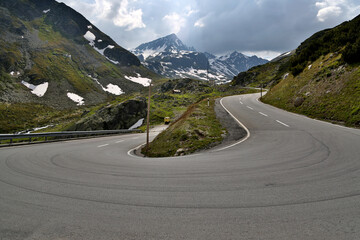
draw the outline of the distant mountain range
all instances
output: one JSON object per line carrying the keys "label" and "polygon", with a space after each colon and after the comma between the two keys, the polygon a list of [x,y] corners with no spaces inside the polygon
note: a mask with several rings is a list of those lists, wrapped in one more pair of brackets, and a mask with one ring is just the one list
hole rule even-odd
{"label": "distant mountain range", "polygon": [[269,61],[254,56],[250,57],[235,51],[233,53],[223,56],[218,57],[212,54],[199,52],[194,48],[186,46],[175,34],[172,34],[147,43],[143,43],[132,51],[146,67],[155,72],[166,77],[175,78],[187,77],[205,80],[209,79],[214,80],[218,83],[222,83],[230,81],[240,72],[250,69],[251,67],[267,63]]}
{"label": "distant mountain range", "polygon": [[11,103],[20,103],[27,102],[43,104],[58,108],[66,108],[84,104],[89,105],[101,103],[121,94],[140,90],[147,78],[158,76],[142,66],[138,58],[130,52],[120,46],[80,14],[63,3],[59,3],[54,0],[14,0],[10,1],[0,0],[0,102]]}

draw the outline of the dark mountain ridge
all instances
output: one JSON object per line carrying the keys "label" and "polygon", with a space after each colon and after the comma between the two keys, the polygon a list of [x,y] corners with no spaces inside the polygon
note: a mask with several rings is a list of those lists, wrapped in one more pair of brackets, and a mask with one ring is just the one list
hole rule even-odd
{"label": "dark mountain ridge", "polygon": [[86,41],[83,37],[89,29],[88,26],[91,26],[92,32],[96,37],[96,39],[102,39],[102,42],[95,41],[95,47],[102,49],[111,44],[115,46],[113,49],[105,49],[104,55],[115,61],[118,61],[120,65],[129,66],[131,65],[140,66],[140,61],[130,52],[120,46],[108,36],[100,31],[97,27],[92,24],[84,17],[73,9],[62,3],[51,0],[6,1],[0,1],[0,6],[7,8],[13,14],[21,19],[28,21],[33,21],[34,19],[43,17],[45,12],[44,22],[54,27],[54,30],[59,32],[66,37],[73,40],[77,43],[82,44],[86,44]]}
{"label": "dark mountain ridge", "polygon": [[[124,93],[128,93],[141,90],[143,86],[128,79],[139,77],[156,78],[155,74],[143,67],[136,56],[120,46],[80,14],[64,4],[51,0],[16,0],[10,1],[0,0],[0,28],[1,32],[0,41],[0,102],[13,103],[31,102],[43,104],[58,108],[67,108],[82,104],[89,105],[100,103]],[[76,94],[78,102],[74,101]]]}

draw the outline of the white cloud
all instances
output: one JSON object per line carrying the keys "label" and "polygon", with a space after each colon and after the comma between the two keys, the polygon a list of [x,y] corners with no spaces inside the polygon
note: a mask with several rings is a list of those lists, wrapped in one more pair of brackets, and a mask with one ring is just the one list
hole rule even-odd
{"label": "white cloud", "polygon": [[200,12],[197,10],[195,10],[190,7],[192,6],[188,6],[185,8],[185,12],[186,12],[185,14],[187,17],[192,16],[190,15]]}
{"label": "white cloud", "polygon": [[204,21],[203,23],[203,18],[202,18],[198,20],[197,20],[194,25],[196,27],[200,27],[201,28],[205,26]]}
{"label": "white cloud", "polygon": [[143,14],[141,9],[133,10],[135,9],[129,9],[128,4],[128,0],[122,0],[122,1],[118,10],[118,14],[116,16],[113,20],[113,21],[116,26],[123,27],[127,27],[126,30],[129,31],[138,28],[144,28],[147,26],[143,23],[142,18],[142,14]]}
{"label": "white cloud", "polygon": [[321,8],[318,12],[317,17],[320,22],[323,22],[330,18],[335,16],[335,17],[339,16],[342,12],[342,9],[338,6],[326,6],[328,7]]}
{"label": "white cloud", "polygon": [[186,22],[186,19],[175,12],[168,15],[164,16],[162,20],[171,28],[171,32],[175,33],[176,34],[180,32],[181,28],[185,26]]}
{"label": "white cloud", "polygon": [[92,4],[94,8],[93,9],[94,12],[98,17],[99,18],[103,19],[109,17],[107,16],[111,13],[112,7],[112,3],[110,1],[104,0],[96,0],[95,3],[96,4]]}
{"label": "white cloud", "polygon": [[360,4],[356,5],[351,2],[352,1],[346,0],[324,0],[320,2],[316,2],[315,5],[319,9],[317,14],[317,18],[320,22],[324,22],[329,19],[338,17],[342,15],[344,15],[348,17],[348,18],[352,18],[358,14],[358,10],[360,9]]}
{"label": "white cloud", "polygon": [[141,8],[135,9],[130,6],[135,4],[137,0],[123,0],[119,1],[115,0],[96,0],[93,2],[86,2],[70,0],[61,0],[75,9],[79,11],[84,15],[91,21],[95,23],[103,21],[111,21],[114,26],[120,27],[124,27],[126,32],[138,28],[146,28],[142,18],[143,12]]}

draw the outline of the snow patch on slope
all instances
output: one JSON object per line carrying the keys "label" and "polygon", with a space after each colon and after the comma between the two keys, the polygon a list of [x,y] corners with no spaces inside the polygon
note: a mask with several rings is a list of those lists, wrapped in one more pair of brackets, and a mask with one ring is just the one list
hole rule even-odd
{"label": "snow patch on slope", "polygon": [[98,85],[100,85],[101,88],[105,91],[115,95],[120,95],[125,93],[119,86],[109,83],[111,84],[109,84],[105,87],[97,80],[99,79],[92,77],[89,73],[88,77],[92,78]]}
{"label": "snow patch on slope", "polygon": [[89,31],[88,30],[84,36],[84,38],[88,40],[90,43],[90,45],[94,44],[94,42],[96,38],[96,36],[91,32]]}
{"label": "snow patch on slope", "polygon": [[120,87],[116,85],[110,83],[110,84],[107,85],[105,89],[103,86],[103,90],[107,92],[111,93],[115,95],[120,95],[124,93]]}
{"label": "snow patch on slope", "polygon": [[11,71],[10,74],[12,76],[19,76],[21,73],[18,71],[14,72],[16,71]]}
{"label": "snow patch on slope", "polygon": [[[104,52],[107,48],[112,49],[116,46],[112,45],[109,45],[106,47],[102,49],[97,48],[95,45],[96,36],[91,32],[89,31],[88,30],[84,36],[84,38],[88,40],[90,45],[98,52],[102,55],[109,61],[115,64],[119,64],[119,62],[117,61],[112,60],[106,56],[105,57]],[[98,42],[102,42],[101,38],[100,40],[99,38]]]}
{"label": "snow patch on slope", "polygon": [[84,98],[74,93],[72,93],[68,92],[67,95],[67,97],[71,99],[72,101],[76,102],[78,106],[84,105],[85,104],[84,99]]}
{"label": "snow patch on slope", "polygon": [[129,128],[129,130],[135,129],[141,126],[142,126],[143,122],[144,122],[144,118],[142,118],[138,120],[134,125]]}
{"label": "snow patch on slope", "polygon": [[47,90],[48,86],[48,82],[43,83],[39,85],[34,85],[24,81],[22,81],[23,86],[24,85],[28,88],[32,90],[31,93],[32,93],[38,96],[39,97],[43,97]]}
{"label": "snow patch on slope", "polygon": [[143,55],[145,61],[148,57],[152,56],[156,56],[165,50],[166,46],[165,44],[161,47],[156,48],[158,49],[147,49],[143,50],[141,54]]}
{"label": "snow patch on slope", "polygon": [[147,78],[140,77],[142,76],[138,73],[137,72],[137,77],[127,76],[124,77],[129,80],[140,84],[146,87],[150,85],[151,81],[151,79]]}

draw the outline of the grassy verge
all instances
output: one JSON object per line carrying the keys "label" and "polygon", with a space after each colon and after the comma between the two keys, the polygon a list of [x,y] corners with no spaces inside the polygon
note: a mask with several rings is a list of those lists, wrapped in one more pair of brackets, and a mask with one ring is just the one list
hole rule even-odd
{"label": "grassy verge", "polygon": [[320,119],[353,127],[360,127],[360,65],[343,65],[341,61],[341,54],[328,54],[311,63],[304,71],[295,77],[291,74],[270,90],[267,95],[263,98],[264,102],[286,110],[306,115],[310,117]]}
{"label": "grassy verge", "polygon": [[[221,142],[226,131],[216,117],[214,106],[216,98],[232,95],[238,95],[258,92],[258,90],[250,89],[246,89],[236,86],[226,85],[222,85],[204,91],[190,94],[185,93],[180,95],[164,93],[170,98],[175,97],[171,101],[164,96],[161,100],[154,99],[154,106],[163,106],[159,108],[154,108],[155,112],[151,112],[152,123],[157,122],[162,123],[165,116],[171,116],[176,111],[184,113],[179,117],[164,131],[153,140],[148,150],[143,149],[143,154],[150,157],[164,157],[190,154],[200,150],[209,148]],[[157,113],[156,109],[168,109],[167,115]],[[210,107],[207,101],[208,97],[210,100]],[[162,121],[154,121],[157,119]]]}
{"label": "grassy verge", "polygon": [[210,98],[210,106],[208,106],[208,101],[205,99],[190,106],[182,116],[175,122],[171,124],[167,130],[159,134],[156,138],[150,145],[149,149],[143,149],[144,154],[151,157],[163,157],[189,154],[199,150],[208,148],[212,145],[222,141],[222,136],[226,131],[219,122],[214,111],[215,100]]}

